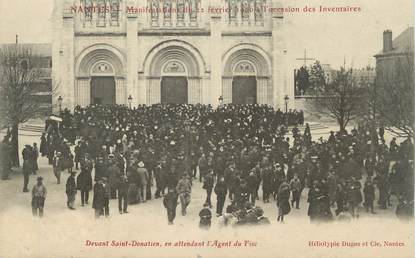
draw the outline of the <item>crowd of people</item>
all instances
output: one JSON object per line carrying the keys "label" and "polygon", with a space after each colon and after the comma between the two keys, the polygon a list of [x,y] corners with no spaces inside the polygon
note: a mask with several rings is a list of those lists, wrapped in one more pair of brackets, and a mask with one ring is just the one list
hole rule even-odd
{"label": "crowd of people", "polygon": [[[180,202],[182,215],[186,216],[186,210],[191,201],[192,189],[195,180],[202,182],[202,187],[206,192],[206,202],[199,214],[201,227],[209,227],[212,216],[211,208],[216,204],[215,213],[225,225],[234,218],[237,224],[265,224],[269,223],[258,203],[261,197],[263,204],[274,201],[277,207],[277,220],[282,222],[293,207],[299,209],[306,205],[299,202],[304,189],[308,189],[308,215],[311,221],[327,221],[335,218],[358,217],[358,209],[362,204],[368,212],[375,213],[376,195],[379,209],[388,209],[392,195],[399,200],[397,215],[402,216],[413,213],[413,144],[409,138],[398,144],[395,138],[387,145],[384,138],[384,130],[361,126],[349,132],[331,132],[327,140],[312,138],[310,127],[306,124],[303,133],[296,126],[304,123],[303,112],[293,111],[285,113],[263,105],[224,105],[214,108],[208,105],[180,105],[158,104],[150,106],[141,106],[131,109],[123,105],[76,107],[72,113],[66,110],[61,113],[62,122],[47,121],[39,149],[41,156],[47,157],[59,185],[61,172],[67,170],[71,174],[66,184],[66,192],[68,196],[68,208],[72,209],[77,191],[81,193],[81,206],[89,205],[89,192],[94,191],[92,204],[96,217],[109,216],[109,200],[118,198],[118,209],[120,213],[128,213],[128,206],[163,197],[163,204],[167,211],[168,221],[171,225],[176,215],[176,205]],[[216,202],[212,202],[212,193],[216,194]],[[229,204],[224,210],[227,199]]]}

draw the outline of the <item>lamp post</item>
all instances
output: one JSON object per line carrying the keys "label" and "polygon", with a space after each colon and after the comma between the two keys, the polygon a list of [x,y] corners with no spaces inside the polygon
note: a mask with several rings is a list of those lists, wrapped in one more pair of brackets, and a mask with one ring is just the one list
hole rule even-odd
{"label": "lamp post", "polygon": [[218,100],[219,100],[219,106],[222,106],[223,104],[223,99],[222,95],[221,95]]}
{"label": "lamp post", "polygon": [[131,95],[129,95],[128,100],[130,110],[131,108],[132,101],[133,99]]}
{"label": "lamp post", "polygon": [[63,100],[62,96],[59,96],[58,98],[59,110],[60,114],[62,111],[62,104]]}
{"label": "lamp post", "polygon": [[285,95],[284,99],[285,103],[285,113],[289,112],[288,111],[288,103],[289,99],[288,95]]}

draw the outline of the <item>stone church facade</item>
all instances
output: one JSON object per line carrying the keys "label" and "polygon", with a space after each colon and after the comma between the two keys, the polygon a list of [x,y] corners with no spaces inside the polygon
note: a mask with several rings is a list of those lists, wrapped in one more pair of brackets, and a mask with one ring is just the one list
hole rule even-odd
{"label": "stone church facade", "polygon": [[272,0],[80,0],[55,0],[53,17],[52,68],[52,79],[57,95],[63,98],[62,107],[72,109],[77,105],[85,106],[93,103],[110,104],[122,104],[136,106],[141,104],[170,103],[209,104],[232,103],[247,104],[251,103],[268,104],[281,109],[285,106],[284,98],[289,95],[288,107],[292,107],[293,93],[287,85],[286,48],[284,41],[284,19],[282,13],[267,11],[271,8],[280,6],[280,2]]}

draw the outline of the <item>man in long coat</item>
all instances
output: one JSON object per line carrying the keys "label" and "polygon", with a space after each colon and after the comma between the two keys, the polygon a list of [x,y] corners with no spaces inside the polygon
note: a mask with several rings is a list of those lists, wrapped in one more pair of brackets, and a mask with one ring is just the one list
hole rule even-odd
{"label": "man in long coat", "polygon": [[167,211],[168,221],[169,225],[172,225],[176,215],[176,208],[178,204],[178,197],[174,190],[174,189],[169,188],[167,195],[164,197],[163,204]]}
{"label": "man in long coat", "polygon": [[38,176],[37,180],[37,184],[34,185],[32,189],[32,200],[31,202],[32,206],[32,210],[33,216],[36,216],[43,217],[44,206],[45,200],[47,196],[47,190],[43,183],[43,178]]}
{"label": "man in long coat", "polygon": [[139,180],[139,190],[138,188],[140,198],[140,202],[146,202],[147,200],[147,188],[149,185],[149,176],[146,168],[145,167],[144,162],[140,161],[138,164],[137,173]]}
{"label": "man in long coat", "polygon": [[80,173],[77,177],[77,187],[81,192],[81,205],[83,206],[88,203],[89,199],[89,193],[92,189],[92,175],[91,175],[93,167],[93,161],[89,159],[89,155],[87,153],[82,160],[80,165],[81,169]]}
{"label": "man in long coat", "polygon": [[92,207],[95,211],[95,218],[98,218],[103,215],[103,210],[105,202],[105,196],[106,194],[102,179],[99,179],[94,185],[94,193]]}
{"label": "man in long coat", "polygon": [[281,184],[278,191],[277,198],[278,216],[277,220],[283,222],[284,218],[284,215],[288,214],[290,211],[289,196],[290,198],[290,188],[285,179]]}
{"label": "man in long coat", "polygon": [[179,181],[176,187],[176,191],[180,199],[182,215],[185,216],[186,214],[186,209],[190,202],[191,198],[190,193],[191,195],[191,182],[187,175],[182,175],[182,177]]}
{"label": "man in long coat", "polygon": [[29,181],[29,177],[34,171],[33,157],[32,148],[30,145],[26,145],[22,152],[23,160],[23,171],[24,179],[23,192],[29,192],[28,185]]}
{"label": "man in long coat", "polygon": [[67,204],[67,207],[72,210],[75,210],[74,205],[76,195],[77,191],[77,185],[76,187],[75,177],[76,171],[71,171],[66,183]]}

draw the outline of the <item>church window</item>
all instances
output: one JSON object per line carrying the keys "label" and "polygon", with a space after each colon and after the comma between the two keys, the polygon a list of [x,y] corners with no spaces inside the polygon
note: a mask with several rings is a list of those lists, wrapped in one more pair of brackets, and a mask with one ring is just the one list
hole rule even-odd
{"label": "church window", "polygon": [[81,0],[81,5],[83,9],[84,17],[84,22],[92,22],[93,15],[93,10],[92,10],[93,5],[92,0]]}
{"label": "church window", "polygon": [[179,26],[183,26],[184,24],[185,7],[185,3],[184,0],[177,0],[176,4],[177,12],[177,25]]}
{"label": "church window", "polygon": [[105,27],[106,25],[106,14],[107,10],[106,1],[104,0],[98,0],[97,7],[98,16],[97,19],[97,26],[100,27]]}
{"label": "church window", "polygon": [[243,21],[249,21],[250,11],[250,1],[248,0],[242,0],[241,7],[241,16]]}
{"label": "church window", "polygon": [[238,8],[237,4],[237,0],[230,0],[228,1],[229,9],[229,21],[231,22],[235,22],[237,19]]}
{"label": "church window", "polygon": [[171,13],[172,5],[171,0],[164,0],[163,7],[164,23],[162,23],[166,26],[171,26]]}
{"label": "church window", "polygon": [[255,22],[258,23],[262,23],[264,19],[264,4],[263,0],[255,0],[254,7],[255,8],[254,11]]}
{"label": "church window", "polygon": [[159,8],[159,1],[157,0],[151,0],[151,6],[150,10],[151,16],[151,22],[152,26],[158,26],[159,16],[160,11]]}
{"label": "church window", "polygon": [[189,14],[190,22],[194,23],[197,22],[198,3],[198,0],[190,0],[189,3]]}
{"label": "church window", "polygon": [[118,0],[111,0],[110,14],[111,20],[111,26],[119,26],[119,22],[120,6],[120,1]]}

